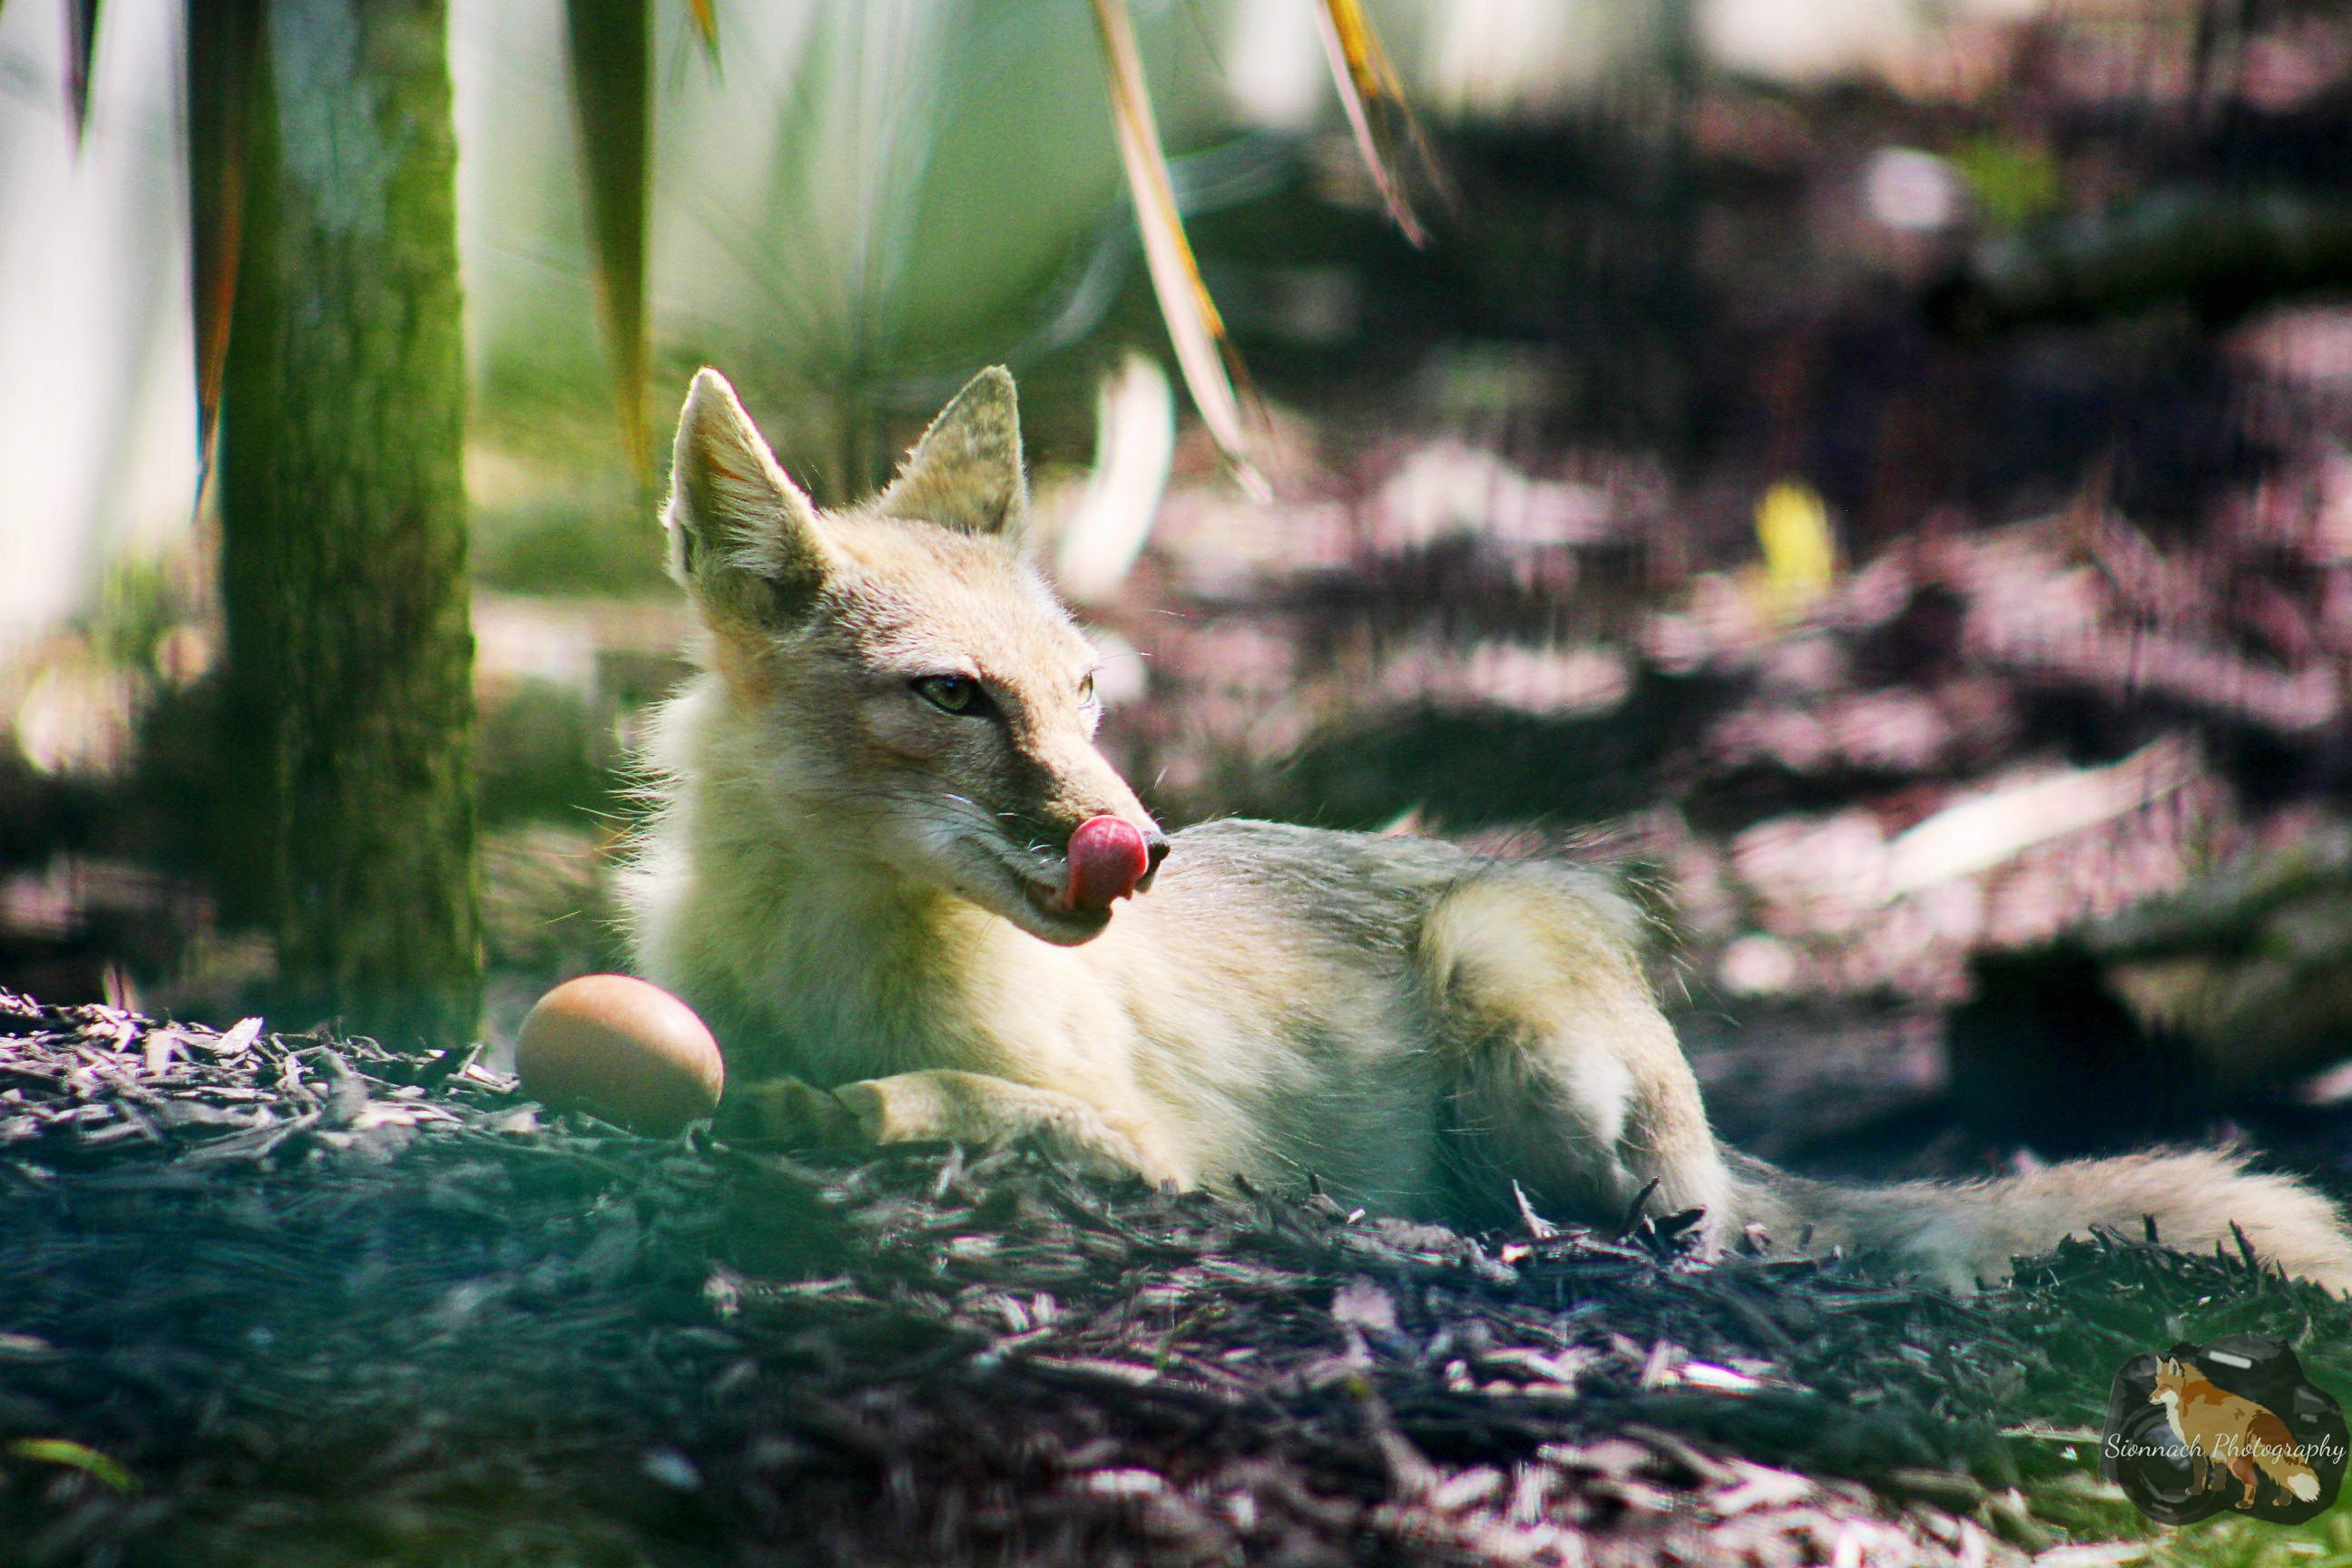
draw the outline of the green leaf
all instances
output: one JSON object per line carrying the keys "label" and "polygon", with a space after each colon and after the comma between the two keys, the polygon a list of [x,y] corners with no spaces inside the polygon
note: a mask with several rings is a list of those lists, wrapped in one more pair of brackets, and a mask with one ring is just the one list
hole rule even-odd
{"label": "green leaf", "polygon": [[137,1479],[122,1463],[78,1442],[58,1438],[22,1438],[11,1442],[4,1452],[13,1458],[56,1465],[79,1470],[125,1496],[137,1489]]}
{"label": "green leaf", "polygon": [[1814,489],[1800,481],[1785,480],[1772,485],[1759,502],[1755,521],[1756,532],[1764,558],[1768,585],[1776,603],[1786,610],[1803,610],[1832,590],[1837,575],[1838,550],[1835,533],[1823,500]]}
{"label": "green leaf", "polygon": [[645,289],[650,169],[650,0],[567,0],[571,80],[581,143],[590,248],[600,307],[613,363],[616,395],[628,449],[643,480],[651,483],[644,402],[647,356]]}
{"label": "green leaf", "polygon": [[1982,135],[1967,142],[1952,155],[1981,212],[1995,228],[2014,229],[2055,212],[2063,201],[2063,171],[2056,157],[2045,144],[2015,137]]}

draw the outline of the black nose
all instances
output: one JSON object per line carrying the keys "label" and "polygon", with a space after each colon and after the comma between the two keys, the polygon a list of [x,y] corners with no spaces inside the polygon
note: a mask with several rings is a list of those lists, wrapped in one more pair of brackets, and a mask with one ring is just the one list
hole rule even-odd
{"label": "black nose", "polygon": [[1137,883],[1138,891],[1148,889],[1170,851],[1171,844],[1164,834],[1155,827],[1145,830],[1145,840],[1148,864],[1146,871]]}

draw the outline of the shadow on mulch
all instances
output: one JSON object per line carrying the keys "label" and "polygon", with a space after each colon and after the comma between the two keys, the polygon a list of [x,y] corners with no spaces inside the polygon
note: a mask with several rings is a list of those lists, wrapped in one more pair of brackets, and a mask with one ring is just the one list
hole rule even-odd
{"label": "shadow on mulch", "polygon": [[2051,1540],[2008,1488],[2088,1469],[2096,1447],[2062,1435],[2096,1422],[2114,1367],[2148,1346],[2253,1329],[2291,1340],[2323,1382],[2352,1382],[2352,1308],[2226,1258],[2195,1258],[2114,1239],[2069,1247],[1977,1300],[1767,1252],[1699,1268],[1657,1231],[1478,1237],[1344,1213],[1317,1194],[1177,1196],[1086,1181],[1025,1152],[892,1151],[865,1163],[809,1161],[692,1135],[663,1142],[537,1111],[505,1078],[455,1057],[401,1059],[364,1041],[161,1024],[98,1007],[55,1009],[0,994],[0,1559],[32,1563],[1545,1563],[2002,1561]]}

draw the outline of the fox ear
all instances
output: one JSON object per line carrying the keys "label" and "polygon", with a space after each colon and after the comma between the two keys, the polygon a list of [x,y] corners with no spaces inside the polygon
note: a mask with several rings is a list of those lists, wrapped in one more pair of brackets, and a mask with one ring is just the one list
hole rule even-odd
{"label": "fox ear", "polygon": [[973,534],[1017,539],[1025,520],[1027,502],[1014,384],[1003,367],[989,367],[974,377],[932,422],[876,504],[880,514],[907,520],[925,521]]}
{"label": "fox ear", "polygon": [[708,367],[698,372],[688,393],[675,441],[670,497],[664,516],[670,572],[708,612],[756,622],[772,620],[807,602],[824,579],[826,558],[814,508],[807,496],[785,475],[723,376]]}

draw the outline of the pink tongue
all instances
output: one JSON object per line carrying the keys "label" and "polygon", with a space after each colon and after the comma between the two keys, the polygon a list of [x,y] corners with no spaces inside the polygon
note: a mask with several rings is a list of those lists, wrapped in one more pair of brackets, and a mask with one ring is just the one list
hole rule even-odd
{"label": "pink tongue", "polygon": [[1073,908],[1098,913],[1108,911],[1115,900],[1133,894],[1150,862],[1141,831],[1123,819],[1108,814],[1086,820],[1075,830],[1068,847],[1069,880],[1065,898]]}

